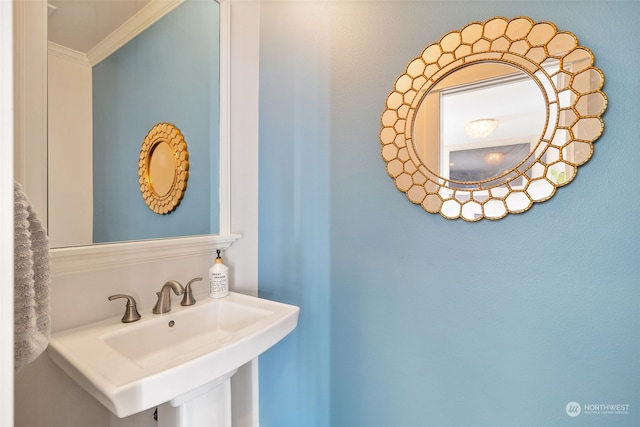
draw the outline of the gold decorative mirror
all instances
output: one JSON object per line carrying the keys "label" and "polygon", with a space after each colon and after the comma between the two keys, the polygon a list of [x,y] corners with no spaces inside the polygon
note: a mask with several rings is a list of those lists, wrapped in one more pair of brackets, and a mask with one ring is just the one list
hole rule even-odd
{"label": "gold decorative mirror", "polygon": [[578,167],[588,161],[593,153],[593,142],[603,133],[604,125],[601,116],[607,107],[607,97],[601,90],[604,83],[604,74],[595,66],[592,51],[579,45],[576,37],[570,32],[558,31],[554,24],[547,22],[535,23],[525,16],[512,19],[497,17],[482,23],[471,23],[461,30],[448,33],[439,42],[427,46],[420,55],[411,61],[386,100],[386,108],[381,117],[381,154],[397,188],[411,201],[431,213],[440,213],[444,218],[477,221],[483,218],[498,220],[510,213],[523,213],[536,202],[546,201],[554,195],[557,188],[575,179]]}
{"label": "gold decorative mirror", "polygon": [[140,190],[146,203],[151,210],[159,214],[167,214],[172,212],[179,204],[185,192],[188,178],[188,171],[189,167],[187,146],[183,136],[178,128],[169,123],[157,123],[148,133],[145,138],[140,151],[138,172],[139,178]]}

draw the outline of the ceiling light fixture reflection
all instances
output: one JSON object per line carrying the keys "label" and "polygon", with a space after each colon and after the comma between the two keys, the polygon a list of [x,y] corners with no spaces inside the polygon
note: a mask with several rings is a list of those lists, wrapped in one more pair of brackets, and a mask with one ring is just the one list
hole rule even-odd
{"label": "ceiling light fixture reflection", "polygon": [[498,121],[495,119],[478,119],[465,124],[465,131],[467,135],[474,139],[478,139],[485,138],[492,134],[496,130],[498,126]]}
{"label": "ceiling light fixture reflection", "polygon": [[497,165],[503,162],[505,156],[504,153],[500,152],[489,152],[484,155],[484,160],[487,164],[492,165]]}

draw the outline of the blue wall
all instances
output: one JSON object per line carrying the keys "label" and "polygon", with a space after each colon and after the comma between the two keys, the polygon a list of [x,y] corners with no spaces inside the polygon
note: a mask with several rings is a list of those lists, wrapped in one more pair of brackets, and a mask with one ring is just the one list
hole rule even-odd
{"label": "blue wall", "polygon": [[[188,0],[108,58],[93,68],[94,103],[94,243],[216,233],[219,226],[218,174],[219,108],[219,61],[218,4],[212,0]],[[179,128],[186,140],[190,166],[187,187],[184,197],[177,209],[168,215],[158,215],[147,207],[139,189],[138,164],[140,150],[145,137],[151,128],[159,122],[169,122]]]}
{"label": "blue wall", "polygon": [[[260,117],[259,274],[261,296],[300,305],[301,313],[298,329],[260,358],[260,427],[325,427],[640,426],[640,256],[637,184],[639,123],[636,104],[640,94],[640,72],[637,68],[640,2],[542,1],[402,1],[312,2],[272,1],[261,3]],[[411,204],[394,186],[379,155],[379,118],[394,81],[413,57],[448,31],[496,16],[529,16],[535,21],[547,20],[577,35],[580,44],[591,49],[606,78],[604,89],[609,99],[605,133],[596,143],[594,157],[580,169],[577,178],[549,201],[496,222],[449,221]],[[565,406],[573,400],[581,404],[629,404],[629,414],[567,416]]]}

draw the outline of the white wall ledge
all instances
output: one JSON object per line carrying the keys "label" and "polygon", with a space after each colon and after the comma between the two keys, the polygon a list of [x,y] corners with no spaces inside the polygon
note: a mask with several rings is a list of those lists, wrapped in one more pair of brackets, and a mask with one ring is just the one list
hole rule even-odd
{"label": "white wall ledge", "polygon": [[227,234],[223,235],[209,235],[190,237],[103,244],[53,249],[50,251],[51,261],[51,277],[57,277],[65,275],[162,260],[172,260],[203,255],[213,255],[217,249],[226,250],[242,236],[239,234]]}

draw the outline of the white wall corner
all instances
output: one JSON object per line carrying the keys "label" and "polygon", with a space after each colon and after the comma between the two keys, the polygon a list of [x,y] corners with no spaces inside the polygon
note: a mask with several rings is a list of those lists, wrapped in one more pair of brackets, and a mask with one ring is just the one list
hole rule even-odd
{"label": "white wall corner", "polygon": [[13,234],[13,159],[14,119],[13,114],[14,108],[13,85],[13,2],[0,1],[0,136],[4,149],[3,154],[0,158],[0,287],[3,296],[0,300],[0,425],[9,426],[14,425],[14,322],[14,303]]}
{"label": "white wall corner", "polygon": [[[257,296],[258,288],[258,163],[259,73],[260,2],[256,0],[226,0],[221,2],[221,12],[226,5],[230,18],[230,140],[230,177],[231,213],[230,224],[232,232],[241,232],[244,238],[236,243],[226,256],[235,267],[232,273],[232,286],[235,291]],[[240,368],[232,380],[233,427],[259,427],[258,372],[258,364],[255,360]]]}
{"label": "white wall corner", "polygon": [[21,0],[13,2],[14,30],[14,107],[14,178],[21,183],[32,205],[41,218],[46,224],[47,208],[46,180],[47,176],[47,152],[46,148],[47,132],[47,2],[42,0]]}

